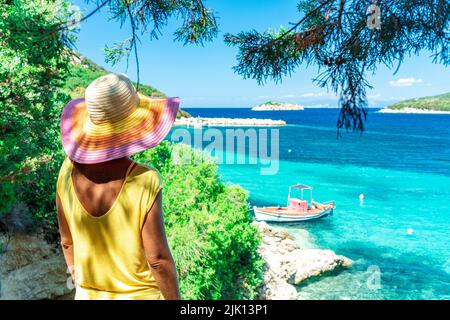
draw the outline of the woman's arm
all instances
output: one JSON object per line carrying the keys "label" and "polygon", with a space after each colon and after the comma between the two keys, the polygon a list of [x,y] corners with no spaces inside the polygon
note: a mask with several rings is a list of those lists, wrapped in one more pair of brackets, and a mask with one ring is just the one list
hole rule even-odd
{"label": "woman's arm", "polygon": [[181,299],[180,295],[176,268],[166,239],[163,216],[162,209],[162,193],[160,190],[153,204],[146,217],[142,231],[142,236],[144,248],[147,259],[159,288],[165,299],[170,300],[174,300]]}
{"label": "woman's arm", "polygon": [[57,193],[56,198],[57,216],[61,241],[61,245],[66,262],[73,281],[75,284],[75,272],[74,268],[73,247],[73,243],[71,233],[65,217],[61,201]]}

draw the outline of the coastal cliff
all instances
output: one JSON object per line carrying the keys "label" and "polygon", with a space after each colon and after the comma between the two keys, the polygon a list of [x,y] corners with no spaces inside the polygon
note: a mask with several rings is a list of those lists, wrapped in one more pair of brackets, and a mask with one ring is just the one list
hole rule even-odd
{"label": "coastal cliff", "polygon": [[299,105],[287,103],[269,101],[269,102],[264,103],[254,107],[250,110],[255,111],[281,111],[300,110],[304,110],[304,107]]}

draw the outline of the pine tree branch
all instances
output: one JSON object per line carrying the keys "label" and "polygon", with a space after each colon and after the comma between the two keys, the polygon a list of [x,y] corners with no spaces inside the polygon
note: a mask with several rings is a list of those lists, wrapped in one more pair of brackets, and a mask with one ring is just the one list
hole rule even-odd
{"label": "pine tree branch", "polygon": [[134,46],[134,50],[136,65],[136,69],[137,77],[136,81],[137,85],[136,86],[136,90],[140,89],[139,88],[140,80],[140,70],[138,52],[136,38],[137,40],[136,29],[136,25],[128,3],[126,5],[128,14],[130,19],[130,23],[132,28],[132,38],[131,43],[132,49]]}

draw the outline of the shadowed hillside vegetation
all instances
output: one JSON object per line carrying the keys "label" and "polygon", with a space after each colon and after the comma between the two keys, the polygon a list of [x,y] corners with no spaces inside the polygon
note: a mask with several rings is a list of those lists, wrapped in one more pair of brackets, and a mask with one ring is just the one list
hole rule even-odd
{"label": "shadowed hillside vegetation", "polygon": [[390,109],[395,109],[399,110],[407,108],[412,108],[425,110],[436,111],[450,111],[450,92],[444,94],[426,97],[410,99],[393,104],[388,107]]}

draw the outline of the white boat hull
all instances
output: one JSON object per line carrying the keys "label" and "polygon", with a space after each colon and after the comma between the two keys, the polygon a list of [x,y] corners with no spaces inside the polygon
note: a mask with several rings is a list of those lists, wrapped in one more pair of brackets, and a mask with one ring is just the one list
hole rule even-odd
{"label": "white boat hull", "polygon": [[279,222],[296,222],[312,220],[328,216],[333,214],[333,207],[331,207],[315,214],[291,215],[285,215],[281,213],[277,214],[278,213],[269,213],[264,210],[266,208],[260,208],[254,207],[254,212],[256,220],[260,221]]}

